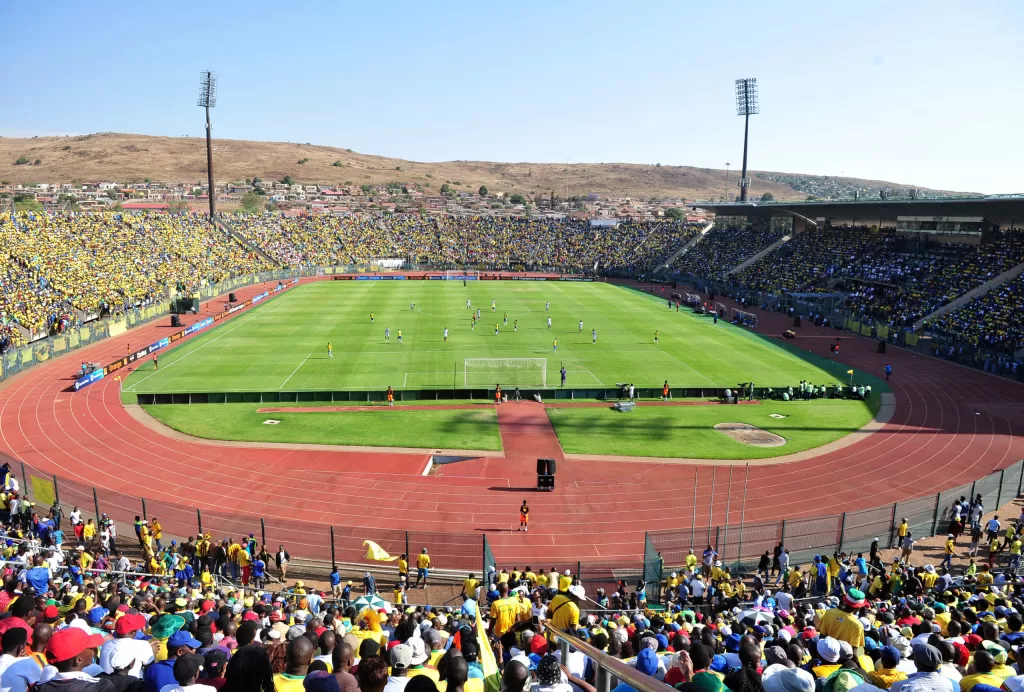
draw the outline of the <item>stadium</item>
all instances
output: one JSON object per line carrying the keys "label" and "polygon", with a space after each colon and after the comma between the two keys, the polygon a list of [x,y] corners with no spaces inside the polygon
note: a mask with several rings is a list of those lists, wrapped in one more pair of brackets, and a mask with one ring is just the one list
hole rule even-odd
{"label": "stadium", "polygon": [[[1024,195],[910,190],[904,195],[854,179],[748,171],[750,117],[760,114],[756,78],[735,80],[736,114],[744,118],[743,164],[733,196],[727,165],[724,195],[663,195],[658,187],[689,176],[717,188],[718,174],[592,165],[582,185],[597,184],[596,169],[648,185],[607,201],[597,194],[520,193],[529,177],[569,175],[570,168],[457,161],[429,169],[334,148],[281,142],[294,166],[320,165],[366,183],[303,184],[288,173],[215,179],[214,162],[238,160],[241,139],[214,145],[210,112],[217,102],[216,74],[202,72],[199,104],[206,117],[206,141],[188,140],[207,182],[155,183],[145,174],[129,182],[28,182],[52,151],[83,166],[112,165],[84,146],[112,147],[155,168],[164,139],[105,134],[21,139],[15,165],[19,182],[0,181],[0,627],[0,690],[440,692],[1015,692],[1024,691],[1024,229]],[[245,166],[268,165],[269,152],[249,143]],[[519,181],[497,194],[470,174]]]}

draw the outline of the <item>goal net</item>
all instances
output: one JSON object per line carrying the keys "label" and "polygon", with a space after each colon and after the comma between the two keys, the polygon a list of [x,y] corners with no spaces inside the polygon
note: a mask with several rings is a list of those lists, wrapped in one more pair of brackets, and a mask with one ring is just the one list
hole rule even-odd
{"label": "goal net", "polygon": [[750,327],[756,327],[758,323],[757,316],[753,313],[748,312],[733,308],[731,311],[731,321]]}
{"label": "goal net", "polygon": [[446,274],[445,276],[446,280],[462,281],[465,280],[475,280],[479,279],[479,272],[475,270],[465,269],[460,269],[456,270],[446,270]]}
{"label": "goal net", "polygon": [[714,309],[720,318],[725,318],[729,313],[728,307],[723,303],[719,302],[715,302]]}
{"label": "goal net", "polygon": [[492,387],[498,383],[504,388],[511,386],[519,386],[546,387],[547,358],[465,358],[464,363],[464,387]]}

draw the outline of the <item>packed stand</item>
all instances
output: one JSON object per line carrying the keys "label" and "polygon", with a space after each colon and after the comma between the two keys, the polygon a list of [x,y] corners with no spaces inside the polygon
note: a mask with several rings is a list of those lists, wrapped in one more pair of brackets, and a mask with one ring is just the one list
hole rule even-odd
{"label": "packed stand", "polygon": [[672,269],[685,275],[711,279],[718,279],[779,239],[782,235],[777,231],[752,226],[745,228],[714,228],[686,253],[673,263]]}
{"label": "packed stand", "polygon": [[931,326],[933,330],[963,343],[1011,354],[1024,347],[1024,274],[988,292],[956,310],[941,315]]}
{"label": "packed stand", "polygon": [[738,283],[753,290],[769,293],[812,291],[823,287],[828,279],[836,277],[841,269],[861,257],[868,255],[884,244],[884,236],[878,229],[862,227],[826,227],[808,229],[797,235],[788,242],[738,273],[734,278]]}
{"label": "packed stand", "polygon": [[[427,582],[432,566],[425,548],[415,559],[416,584],[409,585],[410,563],[405,554],[398,559],[391,602],[383,600],[375,576],[366,571],[359,583],[344,580],[336,566],[321,589],[288,578],[288,551],[269,552],[252,538],[215,540],[204,534],[180,543],[165,540],[158,519],[135,519],[135,536],[118,536],[116,526],[102,515],[98,526],[75,508],[67,517],[56,503],[47,510],[24,499],[9,469],[0,468],[4,583],[0,595],[0,689],[76,692],[340,691],[353,692],[596,692],[598,663],[577,649],[560,650],[556,630],[571,634],[644,675],[684,692],[917,692],[1022,692],[1024,582],[1019,578],[1024,514],[1005,523],[987,514],[981,497],[956,499],[944,514],[951,521],[939,566],[920,564],[923,552],[905,518],[893,530],[897,551],[886,558],[877,538],[865,553],[820,555],[800,566],[783,543],[765,551],[752,574],[734,574],[710,545],[698,556],[691,549],[661,582],[615,583],[590,593],[568,570],[503,569],[465,577],[459,595],[440,606],[408,606],[407,591]],[[655,609],[646,599],[656,590],[662,605]],[[634,689],[621,682],[616,692]]]}
{"label": "packed stand", "polygon": [[79,312],[115,315],[131,308],[145,306],[166,297],[168,287],[190,290],[234,276],[269,269],[265,261],[210,225],[202,215],[107,213],[29,213],[0,219],[0,258],[4,259],[3,290],[0,294],[0,316],[9,329],[4,333],[14,346],[22,344],[25,338],[11,325],[19,325],[37,334],[56,333],[79,324]]}
{"label": "packed stand", "polygon": [[366,263],[385,258],[411,259],[416,262],[434,268],[472,267],[507,270],[548,268],[573,273],[592,272],[596,269],[644,274],[699,232],[699,226],[677,222],[626,223],[613,228],[593,228],[588,221],[511,218],[401,215],[373,215],[286,217],[268,213],[261,216],[240,216],[231,222],[240,232],[286,266],[323,266]]}

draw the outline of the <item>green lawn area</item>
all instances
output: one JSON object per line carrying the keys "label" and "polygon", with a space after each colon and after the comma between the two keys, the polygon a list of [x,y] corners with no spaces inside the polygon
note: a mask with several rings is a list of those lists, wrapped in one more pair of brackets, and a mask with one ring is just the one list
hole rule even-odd
{"label": "green lawn area", "polygon": [[[631,381],[639,387],[658,387],[667,378],[673,387],[727,387],[753,379],[762,386],[794,385],[803,379],[821,383],[847,379],[842,369],[823,359],[810,362],[780,340],[763,338],[740,328],[686,311],[669,311],[660,299],[605,283],[471,281],[466,287],[455,281],[327,281],[301,285],[175,348],[161,352],[159,372],[149,359],[123,383],[127,401],[133,393],[282,391],[447,387],[540,386],[543,372],[549,386],[557,385],[559,368],[565,365],[568,387],[596,387]],[[482,320],[471,330],[467,299],[482,310]],[[384,341],[384,328],[391,328],[391,342]],[[326,344],[332,343],[334,358],[327,356]],[[447,344],[442,337],[444,328],[450,329]],[[593,344],[591,330],[597,330],[598,342]],[[396,342],[399,329],[405,343]],[[465,359],[487,359],[467,364]]]}
{"label": "green lawn area", "polygon": [[[209,404],[204,405],[159,405],[143,407],[146,412],[164,424],[182,432],[203,438],[239,441],[434,448],[490,450],[501,450],[501,444],[494,407],[482,406],[477,410],[391,411],[385,405],[378,411],[295,413],[258,413],[259,404]],[[282,421],[275,425],[264,425],[267,419]]]}
{"label": "green lawn area", "polygon": [[[607,408],[552,408],[548,412],[565,453],[721,459],[746,459],[782,456],[823,445],[858,429],[870,420],[877,409],[879,397],[868,403],[850,400],[767,401],[757,405],[714,406],[638,407],[628,413],[618,413]],[[756,447],[745,445],[713,429],[715,425],[724,422],[747,423],[784,437],[788,443],[778,447]],[[773,413],[787,416],[781,419],[769,417]]]}

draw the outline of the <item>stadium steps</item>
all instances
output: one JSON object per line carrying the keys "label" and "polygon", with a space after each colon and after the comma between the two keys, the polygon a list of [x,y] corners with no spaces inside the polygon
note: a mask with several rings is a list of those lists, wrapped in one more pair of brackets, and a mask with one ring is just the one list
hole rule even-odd
{"label": "stadium steps", "polygon": [[743,262],[727,272],[725,276],[735,275],[765,256],[777,249],[792,239],[792,235],[784,235],[778,240],[762,250],[756,253]]}
{"label": "stadium steps", "polygon": [[714,222],[711,222],[697,235],[660,263],[654,274],[656,276],[664,275],[674,261],[686,253],[703,239],[714,227]]}
{"label": "stadium steps", "polygon": [[914,323],[915,329],[920,329],[926,321],[931,321],[947,313],[967,304],[976,298],[984,295],[994,288],[1014,279],[1024,273],[1024,263],[1020,263],[1009,270],[999,275],[991,280],[964,294]]}
{"label": "stadium steps", "polygon": [[281,266],[280,262],[236,230],[229,222],[225,220],[222,216],[218,215],[215,219],[217,225],[226,233],[244,247],[258,254],[274,266]]}

